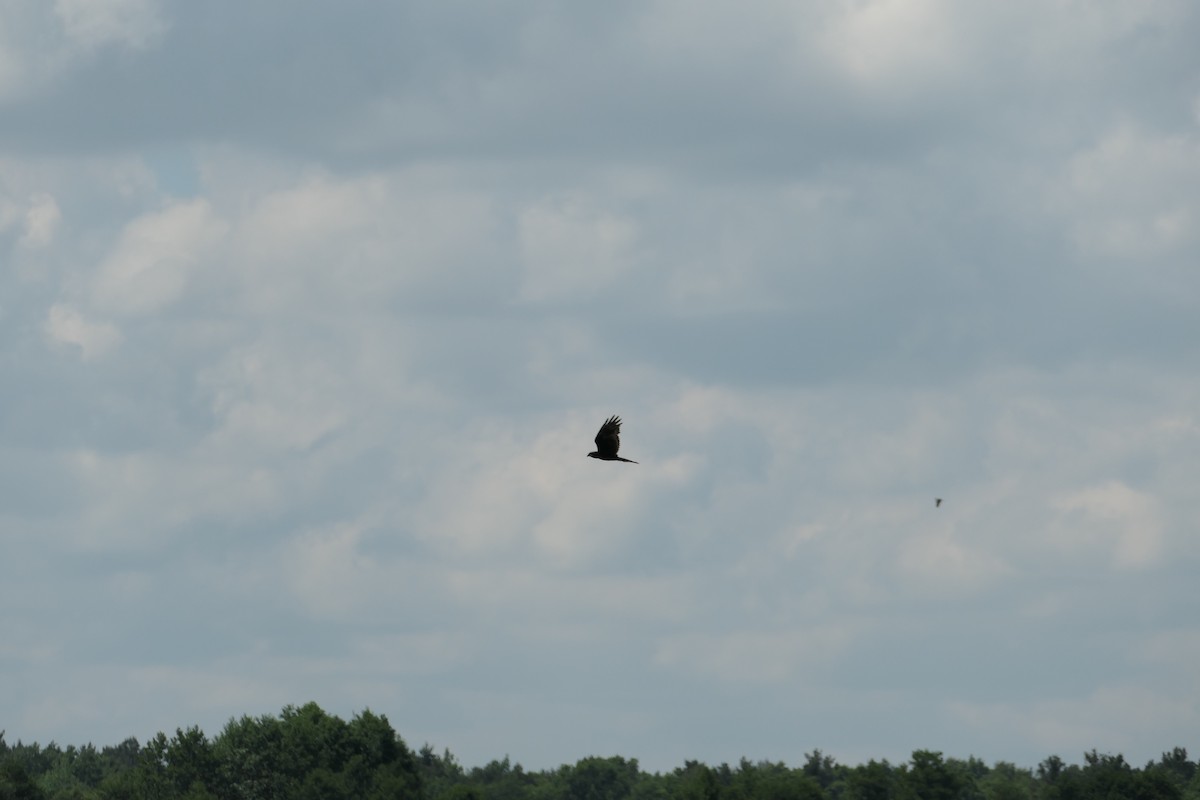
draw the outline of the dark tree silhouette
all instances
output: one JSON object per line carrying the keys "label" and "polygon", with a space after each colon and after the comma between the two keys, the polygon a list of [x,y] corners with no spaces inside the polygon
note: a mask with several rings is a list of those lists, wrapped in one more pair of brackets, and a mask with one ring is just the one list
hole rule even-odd
{"label": "dark tree silhouette", "polygon": [[620,445],[619,437],[621,422],[620,417],[613,415],[600,428],[595,438],[597,450],[588,454],[588,457],[611,461],[621,461],[629,463],[639,463],[617,455]]}

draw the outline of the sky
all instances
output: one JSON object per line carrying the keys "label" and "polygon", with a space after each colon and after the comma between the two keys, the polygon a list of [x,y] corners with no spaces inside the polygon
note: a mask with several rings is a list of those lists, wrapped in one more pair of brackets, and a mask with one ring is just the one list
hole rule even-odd
{"label": "sky", "polygon": [[[197,724],[212,737],[230,720],[312,702],[346,719],[365,708],[385,715],[409,745],[448,749],[467,767],[505,757],[539,770],[593,755],[634,757],[648,771],[749,758],[799,762],[816,747],[843,763],[907,759],[915,748],[1032,766],[1053,753],[1077,763],[1093,747],[1141,764],[1176,746],[1200,749],[1200,183],[1200,9],[1192,0],[745,0],[616,0],[606,4],[269,0],[0,0],[0,725],[9,740],[105,745]],[[622,416],[622,454],[639,465],[586,459],[601,421]]]}

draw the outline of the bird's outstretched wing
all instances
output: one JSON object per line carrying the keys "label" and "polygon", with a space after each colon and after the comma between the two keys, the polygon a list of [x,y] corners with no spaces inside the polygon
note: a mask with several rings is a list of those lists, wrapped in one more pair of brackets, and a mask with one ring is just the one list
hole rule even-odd
{"label": "bird's outstretched wing", "polygon": [[619,436],[621,421],[619,417],[614,415],[604,422],[595,438],[597,450],[601,457],[616,457],[620,446]]}

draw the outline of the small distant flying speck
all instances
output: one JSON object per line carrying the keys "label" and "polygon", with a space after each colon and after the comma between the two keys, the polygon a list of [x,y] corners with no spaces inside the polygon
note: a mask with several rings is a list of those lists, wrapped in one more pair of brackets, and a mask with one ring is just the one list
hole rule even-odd
{"label": "small distant flying speck", "polygon": [[588,454],[588,457],[612,461],[621,461],[629,463],[639,463],[617,455],[620,444],[619,437],[621,422],[620,417],[613,415],[600,428],[595,438],[597,450]]}
{"label": "small distant flying speck", "polygon": [[943,503],[942,498],[935,498],[935,508],[939,507]]}

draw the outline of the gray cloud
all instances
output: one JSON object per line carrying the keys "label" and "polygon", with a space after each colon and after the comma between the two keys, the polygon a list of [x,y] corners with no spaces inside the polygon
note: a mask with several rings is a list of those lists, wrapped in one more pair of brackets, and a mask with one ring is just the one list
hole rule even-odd
{"label": "gray cloud", "polygon": [[[904,758],[918,746],[1027,763],[1096,747],[1149,759],[1195,731],[1200,699],[1183,664],[1195,661],[1197,326],[1197,14],[1187,3],[1096,4],[1085,13],[1035,4],[866,3],[851,6],[620,4],[590,11],[533,3],[501,14],[475,5],[259,4],[8,2],[0,45],[0,321],[0,601],[0,661],[25,691],[2,708],[9,739],[108,743],[195,723],[214,733],[230,717],[314,699],[335,713],[382,710],[411,742],[447,746],[469,765],[508,755],[533,768],[614,752],[663,770],[686,759],[797,758],[815,746],[842,759]],[[623,451],[642,463],[620,471],[584,458],[600,420],[623,415]]]}

